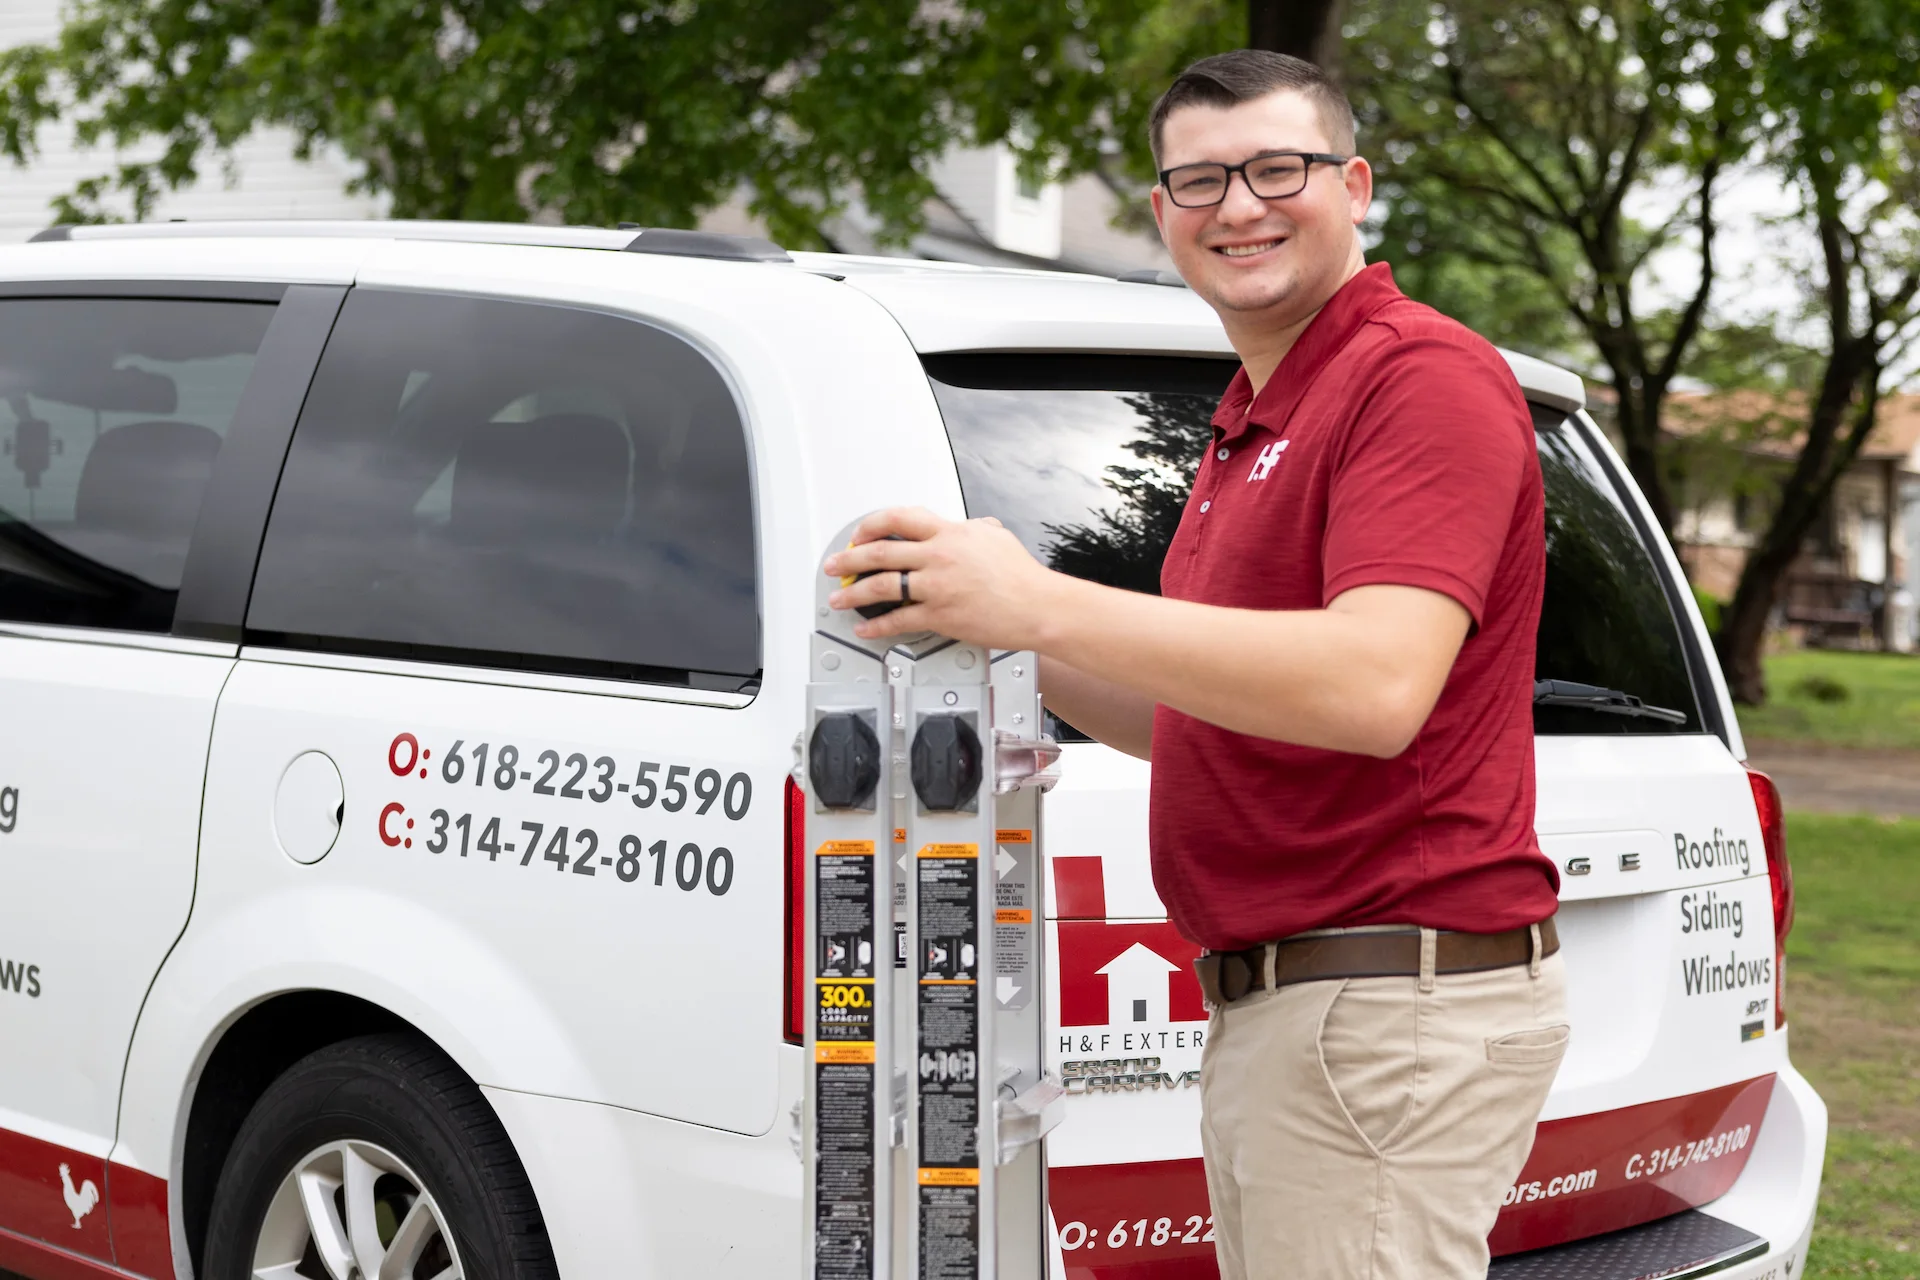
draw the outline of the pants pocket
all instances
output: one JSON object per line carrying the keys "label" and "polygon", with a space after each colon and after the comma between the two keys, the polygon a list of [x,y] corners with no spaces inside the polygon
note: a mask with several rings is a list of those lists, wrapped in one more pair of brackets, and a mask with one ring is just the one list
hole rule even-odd
{"label": "pants pocket", "polygon": [[1486,1039],[1486,1056],[1491,1063],[1506,1065],[1522,1065],[1558,1063],[1563,1056],[1569,1042],[1570,1030],[1568,1024],[1554,1024]]}
{"label": "pants pocket", "polygon": [[1419,1064],[1418,1009],[1411,981],[1398,979],[1345,980],[1320,1022],[1318,1048],[1325,1081],[1355,1132],[1378,1155],[1404,1130],[1413,1113]]}

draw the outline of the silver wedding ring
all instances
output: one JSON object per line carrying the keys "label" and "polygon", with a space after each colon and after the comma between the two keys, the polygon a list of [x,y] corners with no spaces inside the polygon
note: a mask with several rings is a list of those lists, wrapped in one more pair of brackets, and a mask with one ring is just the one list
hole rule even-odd
{"label": "silver wedding ring", "polygon": [[900,573],[900,604],[907,604],[915,603],[910,596],[908,579],[909,571],[903,570]]}

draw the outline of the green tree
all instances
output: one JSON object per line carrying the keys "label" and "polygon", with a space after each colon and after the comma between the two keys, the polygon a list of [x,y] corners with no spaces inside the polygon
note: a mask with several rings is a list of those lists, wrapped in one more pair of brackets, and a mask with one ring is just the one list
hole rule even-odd
{"label": "green tree", "polygon": [[1824,343],[1817,374],[1800,384],[1799,447],[1775,496],[1773,516],[1750,554],[1715,642],[1735,698],[1758,705],[1767,697],[1761,655],[1766,625],[1785,574],[1827,506],[1840,475],[1855,461],[1873,428],[1887,370],[1920,328],[1920,60],[1920,0],[1790,0],[1779,13],[1785,33],[1771,51],[1765,90],[1770,159],[1796,191],[1821,251],[1814,277]]}
{"label": "green tree", "polygon": [[545,211],[577,223],[685,225],[743,188],[777,237],[807,243],[825,219],[857,197],[897,232],[911,227],[931,190],[925,163],[955,142],[1071,123],[1113,103],[1105,32],[1130,32],[1156,8],[1154,0],[1074,0],[1032,8],[1004,0],[925,5],[916,0],[578,0],[565,4],[472,0],[422,6],[407,0],[79,0],[55,44],[0,54],[0,148],[23,160],[40,126],[60,115],[75,121],[81,142],[158,143],[159,155],[83,182],[61,212],[67,218],[102,218],[119,191],[142,216],[162,191],[188,182],[259,125],[290,126],[301,154],[331,142],[365,167],[360,187],[390,194],[397,216],[518,220]]}
{"label": "green tree", "polygon": [[159,154],[84,180],[58,210],[69,221],[148,213],[161,193],[192,181],[260,125],[289,126],[301,155],[330,143],[364,166],[358,189],[388,193],[399,217],[518,219],[547,212],[581,224],[630,220],[682,227],[741,190],[779,239],[816,243],[822,223],[857,198],[898,238],[915,228],[931,188],[926,165],[955,143],[1013,141],[1039,170],[1100,173],[1131,197],[1150,176],[1142,130],[1153,98],[1187,61],[1243,42],[1329,60],[1338,56],[1340,0],[795,0],[579,0],[566,4],[463,0],[423,7],[408,0],[77,0],[57,41],[0,53],[0,153],[24,163],[49,120],[71,119],[83,144],[156,145]]}
{"label": "green tree", "polygon": [[[1725,171],[1748,155],[1754,143],[1756,3],[1732,0],[1548,0],[1518,7],[1496,0],[1381,0],[1356,16],[1346,60],[1371,153],[1380,156],[1381,196],[1391,209],[1387,224],[1406,261],[1448,264],[1470,282],[1524,281],[1527,295],[1550,297],[1607,370],[1627,462],[1664,528],[1671,531],[1676,511],[1660,449],[1666,398],[1704,324],[1717,270],[1715,196]],[[1648,301],[1652,257],[1676,242],[1692,247],[1696,265],[1678,309]],[[1657,183],[1689,193],[1651,226],[1628,215],[1628,200]]]}

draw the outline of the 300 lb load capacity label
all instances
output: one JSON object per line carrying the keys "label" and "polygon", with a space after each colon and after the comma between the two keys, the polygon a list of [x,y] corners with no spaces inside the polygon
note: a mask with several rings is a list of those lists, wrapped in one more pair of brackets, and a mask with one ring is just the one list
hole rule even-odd
{"label": "300 lb load capacity label", "polygon": [[918,1132],[919,1280],[973,1280],[980,1275],[981,1171],[977,1137],[981,1115],[979,920],[981,887],[977,844],[927,844],[918,851],[917,1063],[919,1100]]}
{"label": "300 lb load capacity label", "polygon": [[875,849],[872,841],[828,841],[816,849],[814,1062],[815,1216],[814,1276],[819,1280],[871,1280],[875,1240],[875,978],[885,960],[875,949]]}

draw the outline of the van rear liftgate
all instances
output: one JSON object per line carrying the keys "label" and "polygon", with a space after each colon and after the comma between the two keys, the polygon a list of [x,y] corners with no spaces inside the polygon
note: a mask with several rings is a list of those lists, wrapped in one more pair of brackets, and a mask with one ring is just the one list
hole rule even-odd
{"label": "van rear liftgate", "polygon": [[[800,777],[810,802],[804,896],[814,1005],[807,1026],[801,1149],[805,1153],[804,1266],[810,1280],[1040,1280],[1046,1273],[1045,1173],[1039,1140],[1061,1117],[1064,1091],[1042,1071],[1044,872],[1040,794],[1052,784],[1057,747],[1041,736],[1036,660],[1031,652],[992,652],[930,633],[902,636],[897,644],[855,637],[852,614],[826,606],[832,583],[816,569],[816,607]],[[851,524],[820,557],[850,544]]]}

